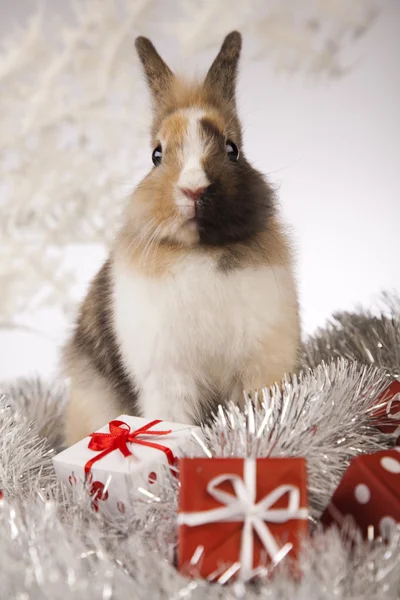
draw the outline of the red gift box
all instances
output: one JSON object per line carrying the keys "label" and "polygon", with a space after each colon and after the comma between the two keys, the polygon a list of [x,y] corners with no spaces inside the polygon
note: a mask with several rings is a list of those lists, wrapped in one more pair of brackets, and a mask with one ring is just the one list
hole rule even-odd
{"label": "red gift box", "polygon": [[336,524],[341,528],[349,516],[359,529],[365,538],[381,536],[385,538],[390,534],[390,530],[400,521],[400,449],[396,449],[360,456],[352,461],[341,481],[321,519],[324,525]]}
{"label": "red gift box", "polygon": [[374,423],[383,433],[390,434],[395,438],[400,436],[400,381],[394,380],[384,391],[379,397],[376,406],[371,409],[371,416]]}
{"label": "red gift box", "polygon": [[307,532],[307,490],[306,461],[301,458],[261,458],[257,459],[221,458],[185,458],[180,460],[180,502],[178,519],[179,529],[179,567],[182,572],[189,572],[193,558],[200,555],[200,559],[195,566],[198,574],[203,577],[219,576],[234,564],[240,565],[240,577],[247,580],[251,577],[255,568],[271,563],[276,563],[288,553],[294,560],[299,550],[300,540]]}

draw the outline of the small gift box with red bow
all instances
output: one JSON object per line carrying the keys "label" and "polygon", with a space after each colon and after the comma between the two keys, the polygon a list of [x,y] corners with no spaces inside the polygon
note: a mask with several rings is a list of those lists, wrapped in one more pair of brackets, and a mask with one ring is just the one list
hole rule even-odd
{"label": "small gift box with red bow", "polygon": [[[358,456],[351,462],[321,519],[322,523],[327,526],[335,524],[341,529],[349,520],[356,525],[365,538],[373,538],[381,536],[386,539],[390,534],[391,529],[400,523],[400,448],[390,450],[380,451],[373,454]],[[352,529],[347,528],[348,534],[352,535]]]}
{"label": "small gift box with red bow", "polygon": [[295,559],[299,549],[300,540],[307,533],[307,484],[305,459],[299,458],[261,458],[257,459],[223,458],[195,458],[180,460],[180,503],[178,519],[179,529],[179,567],[182,572],[221,581],[228,571],[243,580],[249,580],[259,567],[278,563],[287,555]]}
{"label": "small gift box with red bow", "polygon": [[196,445],[192,434],[202,435],[200,428],[188,425],[166,422],[160,420],[150,421],[141,418],[122,415],[96,432],[54,457],[53,462],[57,474],[62,481],[69,485],[75,485],[80,482],[88,483],[94,511],[99,509],[109,513],[124,512],[131,498],[147,499],[140,490],[144,489],[156,495],[159,490],[160,481],[166,475],[166,471],[176,474],[175,464],[178,457],[191,452]]}

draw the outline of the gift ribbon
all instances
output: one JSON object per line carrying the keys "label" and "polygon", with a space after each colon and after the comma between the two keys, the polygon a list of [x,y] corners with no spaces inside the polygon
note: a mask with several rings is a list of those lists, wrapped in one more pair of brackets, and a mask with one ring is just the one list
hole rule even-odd
{"label": "gift ribbon", "polygon": [[[385,407],[385,416],[388,420],[392,420],[398,422],[400,421],[400,410],[391,414],[392,406],[397,403],[400,405],[400,394],[398,391],[394,396],[390,398],[390,400],[386,402]],[[400,425],[389,435],[396,437],[400,434]],[[374,412],[372,412],[373,418],[379,421],[382,415],[380,414],[374,415]],[[376,410],[382,408],[383,403],[376,407],[372,407]],[[391,424],[387,422],[381,422],[381,425],[386,426]]]}
{"label": "gift ribbon", "polygon": [[[389,401],[386,406],[386,415],[388,419],[398,421],[400,420],[400,411],[399,411],[395,413],[391,414],[392,405],[397,402],[400,406],[400,393],[396,393]],[[400,424],[393,433],[394,436],[397,436],[400,432]]]}
{"label": "gift ribbon", "polygon": [[175,458],[170,448],[156,443],[140,439],[139,436],[146,435],[162,436],[170,434],[173,430],[157,431],[151,431],[152,427],[163,421],[159,420],[151,421],[139,429],[132,431],[127,423],[119,420],[114,420],[109,423],[109,433],[101,433],[97,432],[90,434],[91,439],[88,445],[88,448],[97,452],[101,452],[99,455],[95,456],[86,463],[84,469],[86,478],[88,476],[94,463],[100,460],[107,455],[115,450],[119,450],[125,458],[133,454],[127,444],[132,443],[150,447],[164,452],[170,465],[174,465]]}
{"label": "gift ribbon", "polygon": [[[300,493],[298,487],[291,485],[281,485],[276,488],[256,504],[256,461],[252,459],[244,459],[244,478],[234,474],[223,474],[212,479],[207,486],[207,492],[216,500],[225,506],[205,511],[178,514],[178,524],[193,527],[215,522],[221,522],[244,521],[242,532],[240,556],[241,578],[245,580],[251,578],[253,569],[253,531],[255,530],[263,546],[273,561],[277,560],[277,556],[281,549],[266,523],[282,523],[292,519],[308,519],[308,508],[300,508]],[[288,506],[284,508],[271,508],[285,494],[289,495]],[[225,482],[231,482],[235,495],[222,491],[217,487]]]}

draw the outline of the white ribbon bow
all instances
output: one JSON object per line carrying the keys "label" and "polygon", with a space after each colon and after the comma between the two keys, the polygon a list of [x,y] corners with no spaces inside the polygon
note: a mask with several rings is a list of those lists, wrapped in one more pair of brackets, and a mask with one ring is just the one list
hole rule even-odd
{"label": "white ribbon bow", "polygon": [[[214,478],[208,483],[207,490],[210,495],[224,506],[206,511],[187,513],[179,513],[178,518],[178,524],[184,524],[192,527],[215,522],[230,522],[243,521],[240,556],[241,578],[246,580],[250,578],[253,570],[253,529],[256,531],[266,551],[274,562],[281,550],[266,523],[282,523],[292,519],[308,519],[308,508],[300,508],[300,493],[298,487],[291,485],[280,485],[256,504],[256,459],[244,459],[244,478],[234,474],[223,474]],[[289,494],[288,506],[284,508],[271,508],[285,493]],[[216,489],[225,481],[231,481],[235,495]]]}

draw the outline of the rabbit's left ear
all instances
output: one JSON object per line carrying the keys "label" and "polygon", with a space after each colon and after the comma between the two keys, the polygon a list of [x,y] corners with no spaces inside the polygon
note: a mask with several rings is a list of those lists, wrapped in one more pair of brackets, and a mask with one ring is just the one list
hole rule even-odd
{"label": "rabbit's left ear", "polygon": [[241,51],[242,41],[241,33],[234,31],[227,35],[218,54],[209,70],[205,80],[205,85],[220,91],[223,99],[234,104],[235,100],[236,82],[238,66]]}
{"label": "rabbit's left ear", "polygon": [[145,76],[151,92],[154,105],[156,108],[163,104],[164,99],[169,92],[174,78],[174,74],[158,53],[151,41],[141,36],[136,39],[135,44],[136,49],[144,69]]}

